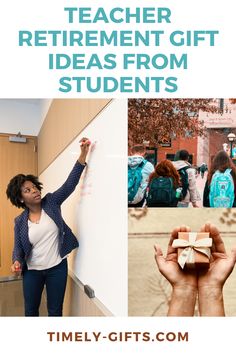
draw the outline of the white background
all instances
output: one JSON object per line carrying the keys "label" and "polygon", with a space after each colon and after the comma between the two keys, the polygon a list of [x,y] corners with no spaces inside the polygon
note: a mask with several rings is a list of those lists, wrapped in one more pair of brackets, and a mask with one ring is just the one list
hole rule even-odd
{"label": "white background", "polygon": [[[157,353],[174,354],[193,353],[191,354],[208,353],[220,354],[228,350],[234,353],[235,343],[235,320],[231,318],[225,318],[223,322],[220,318],[147,318],[125,318],[119,317],[117,318],[54,318],[49,318],[47,321],[42,318],[26,318],[23,322],[21,318],[9,319],[0,319],[1,331],[1,348],[10,353],[24,354],[33,352],[36,354],[46,353],[55,354],[66,354],[84,353],[95,354],[99,353],[130,354],[140,353],[157,354]],[[150,332],[153,336],[158,332],[168,333],[169,332],[189,332],[189,341],[177,342],[169,342],[165,341],[161,342],[153,341],[148,342],[129,340],[126,342],[111,342],[104,340],[97,342],[49,342],[47,332],[53,332],[88,332],[89,337],[92,337],[91,332],[102,332],[102,335],[106,335],[111,332],[132,332],[136,331],[143,332]]]}
{"label": "white background", "polygon": [[[168,353],[194,353],[205,352],[218,354],[229,348],[235,348],[235,334],[236,322],[235,318],[219,318],[215,319],[193,318],[189,319],[157,318],[70,318],[52,319],[0,318],[0,325],[1,350],[19,354],[48,352],[52,353],[96,353],[100,352],[109,353]],[[19,48],[17,44],[17,34],[19,30],[56,29],[69,29],[63,9],[64,6],[100,6],[109,7],[122,6],[121,1],[57,0],[14,0],[10,1],[1,1],[0,12],[0,41],[1,45],[0,66],[0,98],[39,98],[68,97],[134,97],[134,94],[90,94],[85,91],[80,95],[75,93],[66,95],[58,92],[58,78],[62,73],[51,72],[47,69],[49,48],[45,47],[31,48]],[[166,26],[158,25],[154,27],[171,31],[179,29],[184,30],[219,30],[221,35],[217,37],[217,44],[214,48],[206,46],[198,47],[181,48],[177,51],[188,53],[189,61],[189,70],[177,72],[179,79],[179,91],[171,95],[164,92],[160,94],[150,93],[146,96],[171,97],[235,97],[236,72],[235,67],[235,0],[215,1],[197,0],[161,1],[152,0],[146,1],[131,1],[125,0],[125,6],[166,6],[172,8],[172,24]],[[97,330],[151,330],[188,330],[191,335],[190,343],[122,343],[83,344],[53,343],[48,342],[45,332],[49,330],[77,330],[82,331]],[[155,53],[160,50],[165,53],[173,52],[173,48],[166,44],[164,48],[141,48],[151,53]],[[145,25],[136,25],[137,30],[146,29]],[[101,53],[103,48],[96,48],[96,53]],[[119,48],[116,54],[122,53]],[[136,29],[133,23],[131,29]],[[128,28],[122,24],[122,29]],[[148,31],[152,26],[147,25]],[[122,74],[117,70],[116,75]],[[60,51],[65,48],[56,48]],[[115,29],[115,25],[110,26]]]}
{"label": "white background", "polygon": [[[160,93],[137,93],[136,96],[183,97],[234,97],[236,73],[234,69],[235,65],[235,4],[234,0],[216,1],[208,1],[204,0],[194,1],[183,0],[175,1],[157,1],[153,0],[143,1],[138,0],[134,2],[130,0],[125,1],[125,6],[167,7],[171,9],[171,24],[111,24],[98,23],[94,24],[68,24],[68,17],[63,7],[95,7],[103,6],[106,10],[121,5],[119,1],[65,0],[43,0],[37,1],[25,0],[19,1],[1,2],[0,23],[0,41],[1,45],[0,68],[1,85],[0,92],[0,97],[45,97],[49,98],[56,97],[107,97],[108,93],[88,93],[85,88],[82,95],[74,91],[68,94],[58,92],[58,79],[62,76],[131,76],[177,76],[179,88],[177,92],[171,94],[166,92],[162,89]],[[139,48],[131,47],[116,48],[82,47],[52,47],[18,47],[18,30],[52,30],[60,30],[113,30],[164,30],[166,34],[165,39],[160,47],[153,47],[148,48],[143,46]],[[101,57],[105,53],[113,51],[117,54],[118,66],[115,70],[93,70],[87,71],[81,70],[49,71],[48,66],[48,52],[68,53],[98,53]],[[124,52],[143,52],[152,55],[159,53],[177,53],[188,53],[188,70],[179,69],[175,70],[161,70],[136,71],[131,68],[127,71],[122,71],[121,59]],[[216,36],[216,47],[210,47],[208,41],[200,43],[199,47],[174,47],[169,44],[168,34],[176,30],[217,30],[221,33]],[[134,96],[136,94],[114,92],[109,94],[109,97]]]}

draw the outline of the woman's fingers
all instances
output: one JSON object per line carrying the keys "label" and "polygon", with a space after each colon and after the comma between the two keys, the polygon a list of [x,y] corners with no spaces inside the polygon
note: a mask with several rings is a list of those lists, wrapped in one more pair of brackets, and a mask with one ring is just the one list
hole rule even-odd
{"label": "woman's fingers", "polygon": [[172,247],[173,241],[178,238],[178,233],[181,232],[190,232],[190,228],[187,226],[183,225],[179,227],[177,227],[172,231],[169,242],[167,250],[167,255],[171,254],[172,253],[177,253],[177,249]]}
{"label": "woman's fingers", "polygon": [[87,145],[87,146],[91,144],[91,142],[88,138],[84,137],[80,140],[81,146]]}
{"label": "woman's fingers", "polygon": [[235,265],[236,261],[236,246],[234,246],[231,251],[231,252],[230,256],[229,256],[232,262],[233,266]]}
{"label": "woman's fingers", "polygon": [[165,259],[163,255],[162,249],[161,249],[160,245],[156,244],[154,245],[155,253],[155,259],[158,267],[160,270],[165,262]]}
{"label": "woman's fingers", "polygon": [[12,263],[11,269],[12,273],[15,273],[13,274],[17,275],[21,274],[22,268],[21,270],[21,265],[17,260],[16,263],[15,261],[13,265]]}
{"label": "woman's fingers", "polygon": [[222,253],[226,254],[224,243],[220,235],[220,233],[216,226],[212,224],[208,223],[207,223],[201,227],[201,232],[208,232],[213,240],[212,252]]}

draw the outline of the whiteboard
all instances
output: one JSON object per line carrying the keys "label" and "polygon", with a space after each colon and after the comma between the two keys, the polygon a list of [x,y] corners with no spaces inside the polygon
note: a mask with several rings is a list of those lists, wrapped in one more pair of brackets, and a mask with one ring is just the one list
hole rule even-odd
{"label": "whiteboard", "polygon": [[65,220],[78,237],[80,245],[70,266],[72,272],[83,284],[87,284],[94,289],[96,298],[100,300],[106,308],[114,314],[122,316],[127,314],[127,179],[127,100],[115,99],[98,114],[80,134],[53,162],[40,176],[40,180],[44,185],[43,194],[54,191],[64,182],[78,157],[80,150],[79,140],[84,136],[91,140],[92,146],[88,161],[88,166],[76,190],[62,205],[62,213]]}

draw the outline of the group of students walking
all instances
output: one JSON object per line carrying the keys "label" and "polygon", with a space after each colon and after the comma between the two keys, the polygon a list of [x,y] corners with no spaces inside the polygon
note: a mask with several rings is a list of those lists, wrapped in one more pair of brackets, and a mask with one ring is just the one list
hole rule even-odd
{"label": "group of students walking", "polygon": [[[188,207],[192,204],[193,207],[198,207],[198,203],[201,199],[196,182],[196,171],[189,162],[189,153],[185,150],[178,151],[175,156],[174,161],[164,160],[160,162],[154,167],[151,162],[145,160],[145,148],[141,145],[135,145],[131,151],[131,156],[128,157],[128,207]],[[203,195],[203,207],[220,207],[229,208],[235,206],[236,176],[236,168],[232,160],[225,151],[219,151],[214,158],[208,173]]]}

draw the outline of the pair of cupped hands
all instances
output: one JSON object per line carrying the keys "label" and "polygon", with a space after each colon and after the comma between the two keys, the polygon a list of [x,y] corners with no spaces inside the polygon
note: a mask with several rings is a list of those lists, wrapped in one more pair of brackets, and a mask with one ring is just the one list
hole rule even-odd
{"label": "pair of cupped hands", "polygon": [[199,271],[189,270],[182,270],[178,264],[177,249],[172,246],[174,240],[178,238],[178,232],[191,232],[190,228],[186,226],[177,227],[172,231],[169,242],[165,258],[159,245],[155,245],[155,259],[160,272],[170,283],[174,287],[186,289],[186,287],[191,287],[194,289],[203,289],[204,287],[213,289],[216,288],[222,289],[225,282],[233,270],[236,260],[236,247],[234,247],[229,255],[227,255],[224,244],[219,231],[214,225],[208,223],[201,228],[200,232],[208,232],[213,242],[211,250],[210,265],[208,269]]}

